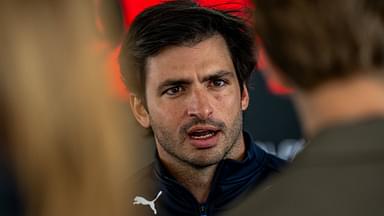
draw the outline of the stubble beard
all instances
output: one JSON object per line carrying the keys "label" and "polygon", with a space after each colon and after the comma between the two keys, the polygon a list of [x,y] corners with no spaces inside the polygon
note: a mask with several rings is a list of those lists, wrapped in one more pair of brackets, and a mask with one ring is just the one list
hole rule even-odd
{"label": "stubble beard", "polygon": [[[215,120],[205,120],[195,119],[185,125],[179,132],[171,131],[166,127],[161,124],[161,122],[156,122],[151,118],[152,129],[156,140],[166,153],[170,155],[176,162],[193,168],[194,169],[203,169],[218,164],[222,159],[230,158],[239,147],[241,143],[242,125],[242,111],[240,110],[231,125],[228,128],[223,122]],[[185,141],[188,137],[186,130],[197,123],[214,125],[221,128],[219,141],[224,143],[217,146],[223,146],[222,149],[215,149],[201,150],[203,155],[197,156],[188,152],[184,152],[180,150],[184,144],[189,145]]]}

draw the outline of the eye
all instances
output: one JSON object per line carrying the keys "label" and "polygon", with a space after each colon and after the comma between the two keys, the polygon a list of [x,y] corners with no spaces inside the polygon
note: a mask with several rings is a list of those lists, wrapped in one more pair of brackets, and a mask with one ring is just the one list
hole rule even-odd
{"label": "eye", "polygon": [[211,84],[213,87],[222,87],[226,85],[227,83],[225,80],[221,79],[216,79],[212,81]]}
{"label": "eye", "polygon": [[174,96],[182,92],[185,89],[181,86],[176,86],[169,88],[164,91],[164,92],[162,93],[170,96]]}

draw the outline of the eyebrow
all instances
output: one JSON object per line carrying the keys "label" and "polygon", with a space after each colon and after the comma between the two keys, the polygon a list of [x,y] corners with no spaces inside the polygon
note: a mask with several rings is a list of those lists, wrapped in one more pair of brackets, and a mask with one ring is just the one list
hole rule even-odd
{"label": "eyebrow", "polygon": [[216,79],[221,78],[226,76],[233,77],[234,75],[234,73],[229,71],[220,70],[215,73],[208,75],[204,77],[203,78],[203,82]]}
{"label": "eyebrow", "polygon": [[[192,80],[188,79],[167,79],[160,83],[157,89],[160,94],[166,87],[174,86],[187,85],[192,83]],[[202,80],[203,82],[220,78],[227,76],[233,77],[234,75],[234,73],[229,71],[220,70],[216,72],[205,76]]]}
{"label": "eyebrow", "polygon": [[164,88],[172,86],[176,86],[185,85],[192,83],[192,81],[187,79],[168,79],[160,83],[157,89],[160,94],[164,89]]}

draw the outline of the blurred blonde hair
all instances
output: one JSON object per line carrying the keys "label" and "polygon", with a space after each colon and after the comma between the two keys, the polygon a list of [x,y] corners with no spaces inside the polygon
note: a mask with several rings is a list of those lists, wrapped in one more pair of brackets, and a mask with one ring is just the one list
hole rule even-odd
{"label": "blurred blonde hair", "polygon": [[110,95],[102,65],[91,45],[94,32],[89,1],[64,0],[60,1],[29,0],[31,1],[5,0],[0,3],[1,46],[0,51],[0,95],[3,105],[5,125],[8,136],[7,140],[14,163],[23,202],[26,207],[26,215],[72,215],[127,215],[124,208],[125,170],[129,169],[123,136],[119,114]]}

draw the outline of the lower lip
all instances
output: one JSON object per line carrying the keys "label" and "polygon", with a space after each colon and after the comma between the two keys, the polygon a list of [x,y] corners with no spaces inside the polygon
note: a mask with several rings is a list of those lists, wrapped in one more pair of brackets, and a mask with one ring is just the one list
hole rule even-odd
{"label": "lower lip", "polygon": [[196,148],[200,149],[204,149],[211,148],[215,146],[216,146],[218,138],[219,132],[216,132],[214,135],[205,139],[195,139],[188,135],[190,144]]}

